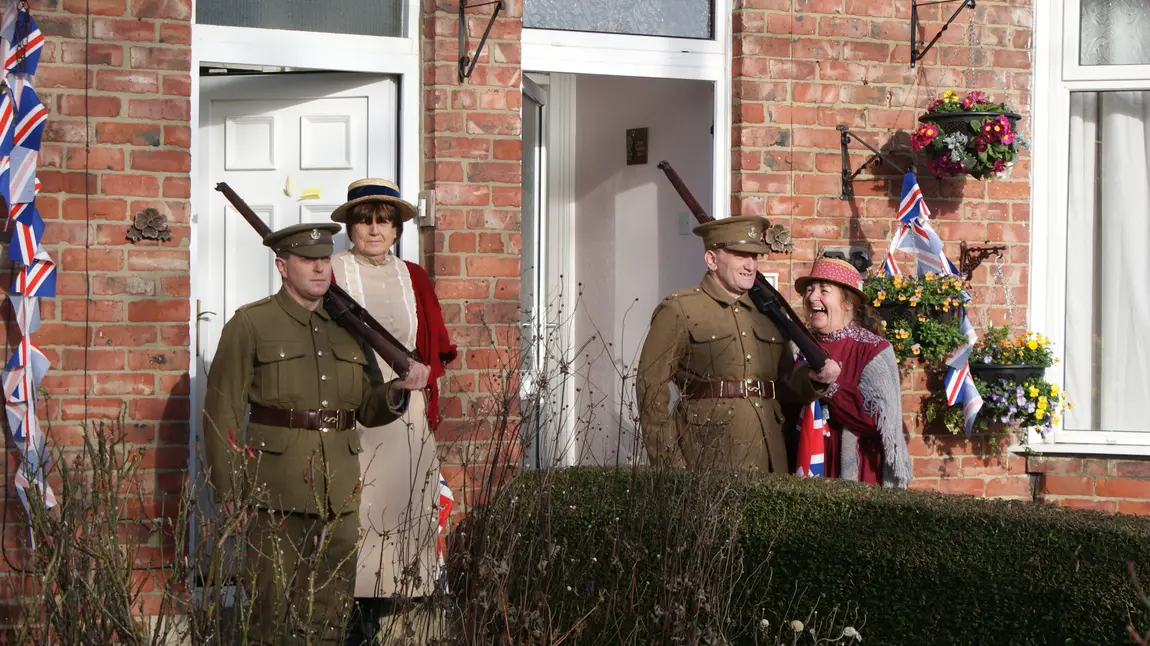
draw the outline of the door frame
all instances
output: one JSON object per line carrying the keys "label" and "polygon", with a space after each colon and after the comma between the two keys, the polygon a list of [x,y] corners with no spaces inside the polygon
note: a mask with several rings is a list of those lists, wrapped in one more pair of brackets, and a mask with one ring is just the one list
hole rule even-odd
{"label": "door frame", "polygon": [[[542,243],[541,262],[544,275],[537,288],[545,294],[561,294],[560,303],[544,297],[543,308],[556,306],[562,312],[571,312],[574,303],[569,301],[577,292],[574,264],[575,172],[577,78],[579,74],[708,81],[713,83],[713,186],[711,212],[715,218],[727,217],[730,208],[732,103],[732,0],[714,0],[714,38],[709,40],[528,29],[522,29],[522,71],[551,75],[544,107],[544,135],[547,152],[542,187],[545,205],[539,229]],[[573,466],[579,462],[573,415],[564,415],[555,441],[562,451],[557,466]],[[573,326],[567,322],[555,332],[563,348],[572,348],[575,341]],[[575,401],[575,381],[565,380],[563,401]],[[539,317],[551,318],[548,312],[540,310]]]}
{"label": "door frame", "polygon": [[[398,114],[397,151],[398,177],[394,177],[403,199],[419,205],[420,182],[421,122],[420,1],[404,0],[404,38],[384,37],[221,26],[195,23],[196,0],[191,0],[192,23],[190,120],[190,146],[193,162],[190,172],[190,197],[191,223],[189,257],[196,261],[207,238],[198,214],[209,209],[209,179],[196,156],[203,157],[204,143],[201,139],[201,66],[206,63],[298,68],[329,72],[345,72],[392,76],[396,82]],[[191,362],[188,369],[193,403],[200,401],[206,375],[200,374],[197,302],[205,292],[194,263],[190,273],[189,322]],[[414,220],[408,222],[400,242],[399,255],[404,258],[418,258],[420,250],[418,225]],[[198,406],[192,406],[190,413],[189,452],[193,451],[201,419]],[[189,474],[192,479],[199,477],[197,460],[189,459]]]}

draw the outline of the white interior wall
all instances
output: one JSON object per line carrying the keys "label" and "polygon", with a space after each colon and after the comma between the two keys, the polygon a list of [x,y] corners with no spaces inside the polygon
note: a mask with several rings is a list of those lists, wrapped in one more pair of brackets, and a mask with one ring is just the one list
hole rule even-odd
{"label": "white interior wall", "polygon": [[[705,271],[700,240],[690,232],[694,219],[657,164],[668,159],[702,205],[712,204],[713,153],[711,128],[713,121],[713,86],[711,82],[580,75],[576,94],[575,215],[575,277],[582,293],[574,312],[574,348],[595,337],[576,360],[579,383],[575,452],[580,464],[611,464],[630,461],[638,448],[634,430],[634,373],[651,315],[658,302],[670,292],[697,285]],[[626,130],[648,127],[648,162],[643,165],[626,166]]]}

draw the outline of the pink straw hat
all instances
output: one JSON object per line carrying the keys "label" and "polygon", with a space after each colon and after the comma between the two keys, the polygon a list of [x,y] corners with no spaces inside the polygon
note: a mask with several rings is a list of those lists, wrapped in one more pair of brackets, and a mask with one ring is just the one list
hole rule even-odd
{"label": "pink straw hat", "polygon": [[804,294],[808,285],[813,282],[820,281],[836,284],[859,296],[864,303],[868,300],[862,289],[862,276],[854,266],[844,260],[822,257],[816,260],[809,275],[797,279],[795,285],[799,295]]}

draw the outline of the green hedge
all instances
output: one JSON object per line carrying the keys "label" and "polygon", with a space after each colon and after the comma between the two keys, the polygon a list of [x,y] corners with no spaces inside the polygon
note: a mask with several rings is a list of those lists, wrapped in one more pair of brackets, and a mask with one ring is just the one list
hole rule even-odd
{"label": "green hedge", "polygon": [[868,644],[1130,644],[1126,625],[1146,623],[1126,571],[1131,560],[1142,574],[1150,574],[1150,521],[1034,504],[875,488],[841,482],[739,473],[705,475],[637,469],[576,469],[522,472],[468,525],[466,554],[454,564],[463,575],[458,582],[473,622],[488,622],[488,633],[504,633],[515,643],[547,643],[566,634],[564,644],[775,643],[756,628],[764,618],[775,628],[797,618],[808,622],[816,603],[824,619],[833,608],[858,610],[846,623],[858,627]]}

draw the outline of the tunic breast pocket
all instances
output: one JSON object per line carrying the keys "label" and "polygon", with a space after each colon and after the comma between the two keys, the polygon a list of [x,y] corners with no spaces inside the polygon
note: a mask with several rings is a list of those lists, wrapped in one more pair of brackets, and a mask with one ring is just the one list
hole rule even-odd
{"label": "tunic breast pocket", "polygon": [[302,343],[285,341],[281,342],[269,341],[257,344],[257,373],[260,395],[268,402],[284,402],[301,400],[303,395],[303,382],[298,373],[306,368],[303,359],[308,352]]}
{"label": "tunic breast pocket", "polygon": [[340,398],[350,404],[356,406],[362,401],[365,384],[365,368],[367,361],[364,351],[356,344],[345,343],[332,345],[332,352],[336,360],[336,367]]}
{"label": "tunic breast pocket", "polygon": [[786,343],[786,339],[771,325],[763,323],[755,326],[754,333],[760,348],[759,353],[763,358],[763,362],[753,364],[747,378],[755,378],[772,380],[777,378],[776,372],[783,353],[790,350]]}
{"label": "tunic breast pocket", "polygon": [[735,378],[742,363],[740,359],[741,345],[736,337],[733,325],[721,326],[713,324],[699,324],[688,329],[691,342],[688,354],[684,360],[696,378],[717,380]]}

